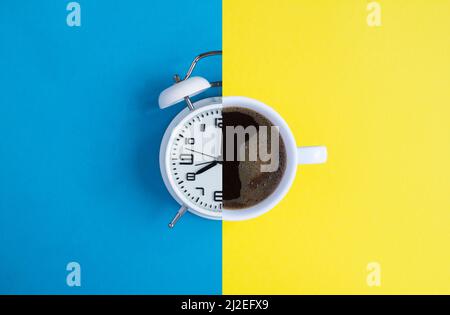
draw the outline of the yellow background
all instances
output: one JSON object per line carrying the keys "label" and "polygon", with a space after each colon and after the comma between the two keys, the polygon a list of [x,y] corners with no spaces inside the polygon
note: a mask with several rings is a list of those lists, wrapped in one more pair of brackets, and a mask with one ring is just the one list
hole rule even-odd
{"label": "yellow background", "polygon": [[[273,210],[259,218],[244,222],[225,222],[223,228],[223,294],[408,293],[450,293],[450,0],[409,0],[379,1],[382,9],[382,27],[369,27],[366,21],[368,0],[303,1],[223,0],[224,95],[244,95],[260,100],[276,109],[288,122],[299,145],[327,145],[329,152],[328,164],[306,166],[299,169],[294,184],[286,198]],[[381,266],[381,287],[369,287],[366,282],[367,266],[371,262],[379,262]]]}

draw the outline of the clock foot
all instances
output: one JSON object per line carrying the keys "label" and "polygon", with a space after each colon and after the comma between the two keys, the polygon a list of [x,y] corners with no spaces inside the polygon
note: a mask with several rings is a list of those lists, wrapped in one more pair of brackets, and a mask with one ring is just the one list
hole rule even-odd
{"label": "clock foot", "polygon": [[186,206],[182,206],[178,211],[177,213],[170,223],[168,224],[169,228],[173,228],[178,221],[184,214],[186,212],[187,208]]}

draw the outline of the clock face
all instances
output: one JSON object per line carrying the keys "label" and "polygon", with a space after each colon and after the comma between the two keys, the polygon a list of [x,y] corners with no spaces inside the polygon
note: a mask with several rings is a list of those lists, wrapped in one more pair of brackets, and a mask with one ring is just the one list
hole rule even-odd
{"label": "clock face", "polygon": [[222,208],[222,119],[222,111],[220,106],[211,107],[207,107],[198,109],[192,115],[188,115],[174,130],[168,144],[169,174],[175,190],[189,203],[194,205],[204,213],[220,215]]}

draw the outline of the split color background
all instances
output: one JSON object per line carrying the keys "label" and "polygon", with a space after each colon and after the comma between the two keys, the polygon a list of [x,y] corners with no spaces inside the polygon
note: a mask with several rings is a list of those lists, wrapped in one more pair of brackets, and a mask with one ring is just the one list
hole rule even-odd
{"label": "split color background", "polygon": [[[68,1],[27,1],[1,0],[0,5],[0,293],[7,294],[120,294],[220,294],[222,290],[222,243],[221,222],[213,222],[187,215],[173,231],[166,226],[179,208],[166,189],[160,175],[158,155],[162,136],[171,119],[182,109],[182,105],[162,111],[157,104],[159,92],[173,83],[172,75],[186,71],[193,57],[200,52],[221,48],[222,7],[220,1],[111,1],[107,0],[81,1],[81,27],[68,27],[66,23]],[[221,58],[199,65],[198,72],[214,81],[221,77]],[[66,265],[73,260],[81,265],[81,287],[68,287]]]}
{"label": "split color background", "polygon": [[[438,0],[431,1],[415,0],[378,1],[382,9],[382,27],[368,27],[366,5],[371,1],[310,1],[224,0],[223,5],[224,95],[248,95],[273,106],[287,121],[295,135],[298,145],[324,144],[329,148],[329,162],[325,165],[304,167],[299,170],[295,183],[287,197],[271,212],[255,220],[238,223],[223,223],[223,293],[450,293],[450,18],[450,1]],[[381,263],[381,287],[368,287],[366,283],[366,267],[369,262]]]}

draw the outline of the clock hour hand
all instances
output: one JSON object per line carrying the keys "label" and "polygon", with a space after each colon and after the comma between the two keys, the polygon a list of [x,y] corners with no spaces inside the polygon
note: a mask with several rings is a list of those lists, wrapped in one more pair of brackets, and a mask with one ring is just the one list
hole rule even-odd
{"label": "clock hour hand", "polygon": [[[195,166],[198,166],[211,163],[215,161],[207,161],[208,162],[203,162],[195,164]],[[220,159],[216,160],[217,163],[218,161],[218,164],[223,164],[223,161]]]}
{"label": "clock hour hand", "polygon": [[219,161],[213,161],[211,162],[207,165],[198,170],[195,174],[195,175],[199,175],[199,174],[203,173],[216,165],[219,164]]}

